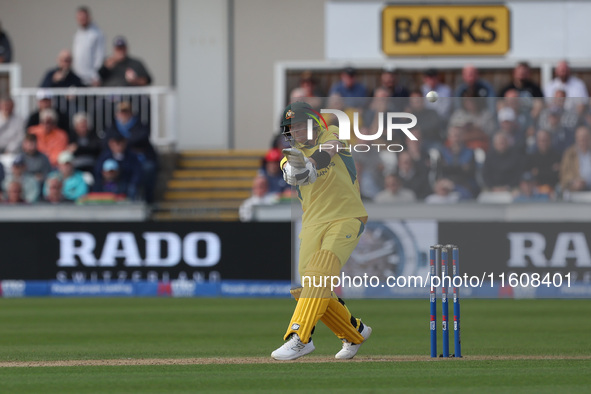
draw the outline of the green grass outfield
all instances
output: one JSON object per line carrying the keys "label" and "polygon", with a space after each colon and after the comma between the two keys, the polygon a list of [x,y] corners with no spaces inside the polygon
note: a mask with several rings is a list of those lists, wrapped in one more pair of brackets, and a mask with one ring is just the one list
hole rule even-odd
{"label": "green grass outfield", "polygon": [[[374,329],[372,337],[353,361],[337,361],[332,358],[340,348],[340,342],[320,323],[313,338],[317,351],[295,362],[276,362],[269,359],[270,352],[280,345],[295,303],[286,299],[210,299],[134,298],[30,299],[0,299],[0,393],[172,392],[225,391],[277,392],[332,391],[357,393],[370,392],[533,392],[591,392],[591,300],[462,300],[462,359],[429,359],[429,300],[349,300],[348,307]],[[450,330],[450,347],[453,352],[453,334]]]}

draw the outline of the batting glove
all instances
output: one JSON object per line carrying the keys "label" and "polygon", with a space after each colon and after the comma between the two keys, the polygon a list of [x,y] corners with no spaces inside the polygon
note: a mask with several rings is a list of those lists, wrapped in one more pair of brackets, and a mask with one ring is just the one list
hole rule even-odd
{"label": "batting glove", "polygon": [[317,178],[317,174],[316,169],[312,163],[306,158],[306,163],[304,168],[296,168],[287,163],[283,166],[283,175],[285,182],[293,186],[300,185],[305,185],[309,184],[314,183]]}

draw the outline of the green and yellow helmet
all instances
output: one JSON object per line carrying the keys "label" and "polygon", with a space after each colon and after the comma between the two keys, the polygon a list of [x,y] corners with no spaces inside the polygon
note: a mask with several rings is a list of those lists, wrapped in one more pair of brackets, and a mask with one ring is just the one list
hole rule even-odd
{"label": "green and yellow helmet", "polygon": [[288,142],[293,142],[293,140],[289,126],[295,123],[303,122],[307,122],[308,119],[313,119],[313,128],[322,127],[326,127],[326,123],[319,112],[315,111],[308,103],[299,101],[290,104],[284,109],[280,124],[282,133]]}
{"label": "green and yellow helmet", "polygon": [[315,111],[312,108],[308,103],[299,101],[290,104],[285,108],[283,114],[281,122],[281,128],[295,123],[308,121],[306,120],[315,118],[313,116]]}

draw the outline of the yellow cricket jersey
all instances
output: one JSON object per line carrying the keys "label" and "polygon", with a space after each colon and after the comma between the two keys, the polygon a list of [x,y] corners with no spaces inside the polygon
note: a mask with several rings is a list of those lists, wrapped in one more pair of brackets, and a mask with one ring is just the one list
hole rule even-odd
{"label": "yellow cricket jersey", "polygon": [[[354,161],[347,141],[339,140],[339,131],[337,126],[331,125],[327,130],[323,129],[319,132],[316,145],[312,146],[306,146],[301,149],[305,156],[309,157],[318,150],[320,145],[329,141],[339,141],[344,145],[332,158],[330,164],[325,168],[318,170],[317,180],[312,184],[301,186],[296,186],[298,197],[301,202],[303,211],[302,226],[304,227],[346,218],[360,218],[365,222],[367,215],[360,196],[359,185]],[[280,165],[282,166],[286,159],[284,158]]]}

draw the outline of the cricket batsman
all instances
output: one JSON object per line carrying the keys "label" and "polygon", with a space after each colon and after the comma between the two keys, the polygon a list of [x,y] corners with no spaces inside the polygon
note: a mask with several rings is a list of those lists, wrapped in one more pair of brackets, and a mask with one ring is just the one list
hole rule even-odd
{"label": "cricket batsman", "polygon": [[[357,244],[367,219],[367,213],[361,200],[354,161],[346,141],[339,140],[339,129],[335,126],[327,126],[321,115],[305,102],[294,102],[285,108],[281,122],[282,132],[293,148],[284,151],[286,156],[280,164],[286,182],[294,187],[303,207],[302,228],[300,235],[299,275],[302,287],[290,290],[297,302],[296,307],[284,337],[285,343],[270,355],[277,360],[293,360],[313,352],[315,348],[311,336],[319,319],[342,340],[342,349],[334,356],[338,359],[352,359],[372,333],[372,329],[351,315],[344,302],[331,291],[331,281],[324,278],[338,276]],[[313,123],[312,135],[308,135],[308,119]]]}

